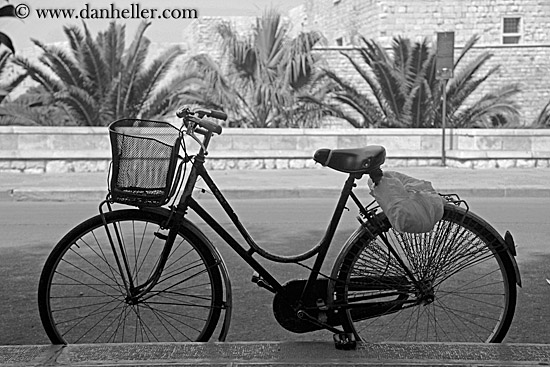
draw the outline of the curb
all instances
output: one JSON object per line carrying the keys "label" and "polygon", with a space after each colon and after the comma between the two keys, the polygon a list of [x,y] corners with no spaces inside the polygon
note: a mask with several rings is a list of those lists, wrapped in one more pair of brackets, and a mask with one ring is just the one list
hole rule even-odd
{"label": "curb", "polygon": [[0,346],[0,366],[65,366],[69,365],[88,366],[187,366],[207,365],[230,366],[414,366],[510,366],[543,365],[550,365],[550,344],[488,344],[466,343],[363,343],[354,350],[337,350],[332,342],[242,342],[218,343],[176,343],[71,345],[5,346]]}

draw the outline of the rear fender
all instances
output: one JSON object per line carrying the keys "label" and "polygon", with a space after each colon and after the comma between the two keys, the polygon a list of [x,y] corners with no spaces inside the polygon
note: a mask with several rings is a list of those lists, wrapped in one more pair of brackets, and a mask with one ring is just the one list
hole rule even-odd
{"label": "rear fender", "polygon": [[477,215],[470,211],[467,211],[466,214],[476,220],[479,224],[483,226],[490,231],[493,236],[498,240],[500,245],[505,249],[507,254],[508,254],[514,269],[515,277],[516,284],[520,287],[522,287],[522,282],[520,272],[515,257],[517,253],[513,238],[510,232],[507,230],[504,238],[486,221]]}

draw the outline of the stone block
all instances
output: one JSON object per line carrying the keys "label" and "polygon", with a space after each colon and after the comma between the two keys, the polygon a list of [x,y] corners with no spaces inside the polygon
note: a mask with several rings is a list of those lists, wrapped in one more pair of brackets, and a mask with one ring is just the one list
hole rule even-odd
{"label": "stone block", "polygon": [[18,143],[17,136],[13,134],[0,134],[0,150],[17,150],[18,148]]}
{"label": "stone block", "polygon": [[[424,150],[436,150],[440,151],[441,150],[441,146],[442,138],[439,136],[428,135],[424,136],[421,136],[421,149]],[[446,144],[450,143],[449,142],[446,138]],[[449,144],[445,146],[449,147]]]}
{"label": "stone block", "polygon": [[531,151],[531,138],[522,136],[502,136],[502,149],[510,151]]}
{"label": "stone block", "polygon": [[451,167],[462,168],[473,168],[473,162],[470,160],[460,160],[452,159],[446,161],[446,164]]}
{"label": "stone block", "polygon": [[422,146],[421,143],[421,135],[396,135],[392,136],[368,136],[368,144],[383,145],[388,151],[397,150],[420,150]]}
{"label": "stone block", "polygon": [[270,148],[276,150],[296,150],[298,145],[298,135],[275,135],[269,137],[270,143]]}
{"label": "stone block", "polygon": [[210,159],[205,161],[207,162],[205,163],[208,169],[218,170],[222,170],[226,169],[226,160],[224,159]]}
{"label": "stone block", "polygon": [[109,167],[109,162],[105,160],[81,160],[72,162],[72,165],[74,172],[106,172]]}
{"label": "stone block", "polygon": [[278,169],[288,169],[289,167],[289,160],[287,159],[275,159],[275,168]]}
{"label": "stone block", "polygon": [[473,161],[473,168],[482,169],[497,168],[497,161],[494,159],[491,159],[487,160],[477,160]]}
{"label": "stone block", "polygon": [[18,149],[23,151],[28,150],[50,150],[54,149],[53,144],[52,146],[53,135],[41,134],[21,134],[17,136],[18,142]]}
{"label": "stone block", "polygon": [[222,133],[223,134],[219,136],[215,135],[212,139],[209,146],[209,151],[228,150],[234,149],[233,148],[233,136],[229,135],[225,135]]}
{"label": "stone block", "polygon": [[454,149],[459,150],[473,150],[477,149],[475,143],[475,137],[472,135],[461,135],[456,137],[457,143],[455,148],[454,146]]}
{"label": "stone block", "polygon": [[11,170],[12,166],[11,165],[11,161],[7,160],[0,160],[0,171],[2,171]]}
{"label": "stone block", "polygon": [[10,165],[9,166],[11,170],[24,171],[26,168],[26,164],[27,162],[23,160],[12,160],[14,161],[10,161]]}
{"label": "stone block", "polygon": [[385,164],[383,165],[390,167],[407,167],[407,159],[386,159]]}
{"label": "stone block", "polygon": [[475,147],[482,150],[502,150],[502,140],[500,137],[484,136],[477,136],[475,139]]}
{"label": "stone block", "polygon": [[533,136],[532,139],[532,150],[535,151],[550,151],[550,136]]}
{"label": "stone block", "polygon": [[49,138],[52,149],[57,150],[95,150],[110,149],[110,142],[107,135],[91,134],[52,134]]}
{"label": "stone block", "polygon": [[65,173],[72,172],[73,168],[70,162],[63,160],[53,160],[47,162],[45,168],[45,172],[48,173]]}
{"label": "stone block", "polygon": [[515,167],[516,163],[516,160],[514,159],[499,159],[498,158],[497,163],[498,168],[511,168]]}
{"label": "stone block", "polygon": [[303,136],[298,136],[298,142],[297,149],[302,151],[314,153],[317,149],[326,148],[333,149],[337,148],[338,144],[338,137],[333,135],[321,135],[317,136],[313,135],[307,135]]}
{"label": "stone block", "polygon": [[252,136],[242,135],[236,135],[232,137],[233,142],[232,143],[232,148],[235,150],[266,150],[270,149],[270,135],[256,135]]}
{"label": "stone block", "polygon": [[534,168],[536,164],[536,160],[534,159],[517,159],[516,162],[516,167],[519,168]]}
{"label": "stone block", "polygon": [[237,168],[240,169],[263,169],[264,167],[263,159],[240,159],[238,160],[237,161]]}
{"label": "stone block", "polygon": [[338,137],[337,147],[342,149],[355,148],[363,147],[367,145],[367,136],[365,135],[360,135],[354,136],[348,135],[344,135]]}
{"label": "stone block", "polygon": [[304,168],[310,168],[312,169],[319,168],[323,167],[312,159],[307,159],[305,160],[304,161]]}
{"label": "stone block", "polygon": [[24,161],[19,161],[24,164],[24,171],[26,172],[30,170],[35,171],[39,171],[44,172],[45,170],[46,165],[46,161],[40,160],[28,160]]}
{"label": "stone block", "polygon": [[289,168],[292,169],[301,169],[305,168],[305,160],[303,159],[290,159],[289,162]]}
{"label": "stone block", "polygon": [[264,168],[267,169],[276,169],[276,161],[275,159],[267,158],[269,159],[264,159]]}
{"label": "stone block", "polygon": [[536,162],[536,167],[539,168],[550,168],[550,160],[546,159],[538,159]]}
{"label": "stone block", "polygon": [[237,168],[237,162],[235,160],[231,159],[227,160],[226,159],[225,169],[233,169]]}

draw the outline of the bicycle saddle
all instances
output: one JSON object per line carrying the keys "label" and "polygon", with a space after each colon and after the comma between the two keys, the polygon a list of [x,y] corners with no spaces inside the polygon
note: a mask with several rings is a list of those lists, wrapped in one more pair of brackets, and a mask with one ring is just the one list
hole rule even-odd
{"label": "bicycle saddle", "polygon": [[338,171],[349,173],[368,173],[374,169],[378,168],[384,163],[386,155],[385,147],[381,146],[375,145],[372,145],[361,148],[345,149],[320,149],[316,151],[313,157],[315,161]]}

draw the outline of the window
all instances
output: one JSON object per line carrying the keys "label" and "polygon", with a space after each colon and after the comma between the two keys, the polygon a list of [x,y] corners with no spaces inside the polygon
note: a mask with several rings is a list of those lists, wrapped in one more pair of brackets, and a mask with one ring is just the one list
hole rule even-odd
{"label": "window", "polygon": [[340,37],[335,40],[337,46],[343,46],[344,42],[343,37]]}
{"label": "window", "polygon": [[503,17],[502,38],[502,44],[518,44],[521,38],[521,17]]}

